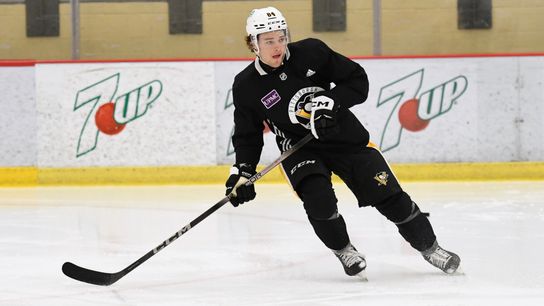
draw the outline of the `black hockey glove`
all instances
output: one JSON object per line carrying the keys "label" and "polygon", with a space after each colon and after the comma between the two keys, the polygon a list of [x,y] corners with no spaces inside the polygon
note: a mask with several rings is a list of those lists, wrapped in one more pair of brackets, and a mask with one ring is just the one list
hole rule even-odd
{"label": "black hockey glove", "polygon": [[315,138],[320,140],[324,140],[329,139],[336,134],[339,133],[339,127],[337,124],[337,116],[338,106],[332,98],[322,95],[312,98],[312,104],[310,122],[311,131]]}
{"label": "black hockey glove", "polygon": [[226,187],[226,191],[225,195],[228,195],[232,193],[232,197],[230,199],[231,204],[236,207],[240,204],[253,200],[256,196],[255,188],[253,184],[249,186],[244,185],[248,180],[252,176],[256,173],[255,169],[256,168],[248,164],[234,164],[230,171],[230,175],[225,185]]}

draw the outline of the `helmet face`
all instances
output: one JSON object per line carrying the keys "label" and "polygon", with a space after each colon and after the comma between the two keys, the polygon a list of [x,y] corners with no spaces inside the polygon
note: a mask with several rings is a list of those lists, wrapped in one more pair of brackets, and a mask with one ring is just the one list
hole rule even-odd
{"label": "helmet face", "polygon": [[246,31],[250,38],[254,48],[256,54],[259,54],[258,44],[257,43],[258,35],[264,33],[281,30],[285,31],[286,36],[288,36],[287,27],[287,23],[284,17],[281,12],[277,9],[273,7],[265,7],[267,8],[256,9],[252,10],[247,20],[246,25]]}

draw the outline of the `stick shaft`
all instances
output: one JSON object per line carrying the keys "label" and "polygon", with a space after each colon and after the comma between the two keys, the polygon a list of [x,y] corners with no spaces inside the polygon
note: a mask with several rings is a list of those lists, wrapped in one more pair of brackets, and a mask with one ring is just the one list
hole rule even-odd
{"label": "stick shaft", "polygon": [[[162,242],[161,244],[147,254],[151,253],[155,254],[195,226],[210,215],[216,211],[230,200],[230,195],[229,195],[222,199],[188,224],[182,228],[168,239]],[[262,170],[248,179],[248,181],[244,184],[248,186],[253,184],[277,166],[284,160],[293,153],[299,149],[313,138],[312,134],[308,134],[298,142],[292,147],[281,154],[277,159],[267,166]],[[146,254],[140,259],[143,259],[148,255]]]}
{"label": "stick shaft", "polygon": [[[216,211],[230,200],[231,195],[228,195],[215,204],[171,236],[166,240],[124,269],[116,273],[106,273],[87,269],[68,262],[64,263],[62,270],[67,276],[80,281],[93,284],[107,286],[114,283],[136,268],[177,239]],[[245,185],[249,186],[257,181],[277,166],[284,160],[314,138],[311,132],[289,149],[284,152],[274,161],[262,170],[249,178]]]}

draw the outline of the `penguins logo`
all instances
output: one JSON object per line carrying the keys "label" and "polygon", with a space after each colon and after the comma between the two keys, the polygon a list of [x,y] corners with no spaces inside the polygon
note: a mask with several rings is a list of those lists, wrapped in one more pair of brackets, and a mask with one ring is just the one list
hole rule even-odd
{"label": "penguins logo", "polygon": [[378,182],[378,186],[383,186],[387,185],[389,175],[384,171],[377,173],[375,177],[373,178]]}
{"label": "penguins logo", "polygon": [[289,103],[288,113],[291,123],[296,124],[300,124],[309,130],[310,128],[311,105],[312,99],[315,93],[324,90],[322,87],[306,87],[301,89],[294,94]]}

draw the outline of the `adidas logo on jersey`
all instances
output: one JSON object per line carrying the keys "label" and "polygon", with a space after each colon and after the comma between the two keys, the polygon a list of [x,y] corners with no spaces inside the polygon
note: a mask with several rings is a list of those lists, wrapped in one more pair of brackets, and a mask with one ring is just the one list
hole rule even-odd
{"label": "adidas logo on jersey", "polygon": [[316,72],[310,69],[308,69],[306,73],[306,77],[309,77],[315,74]]}

